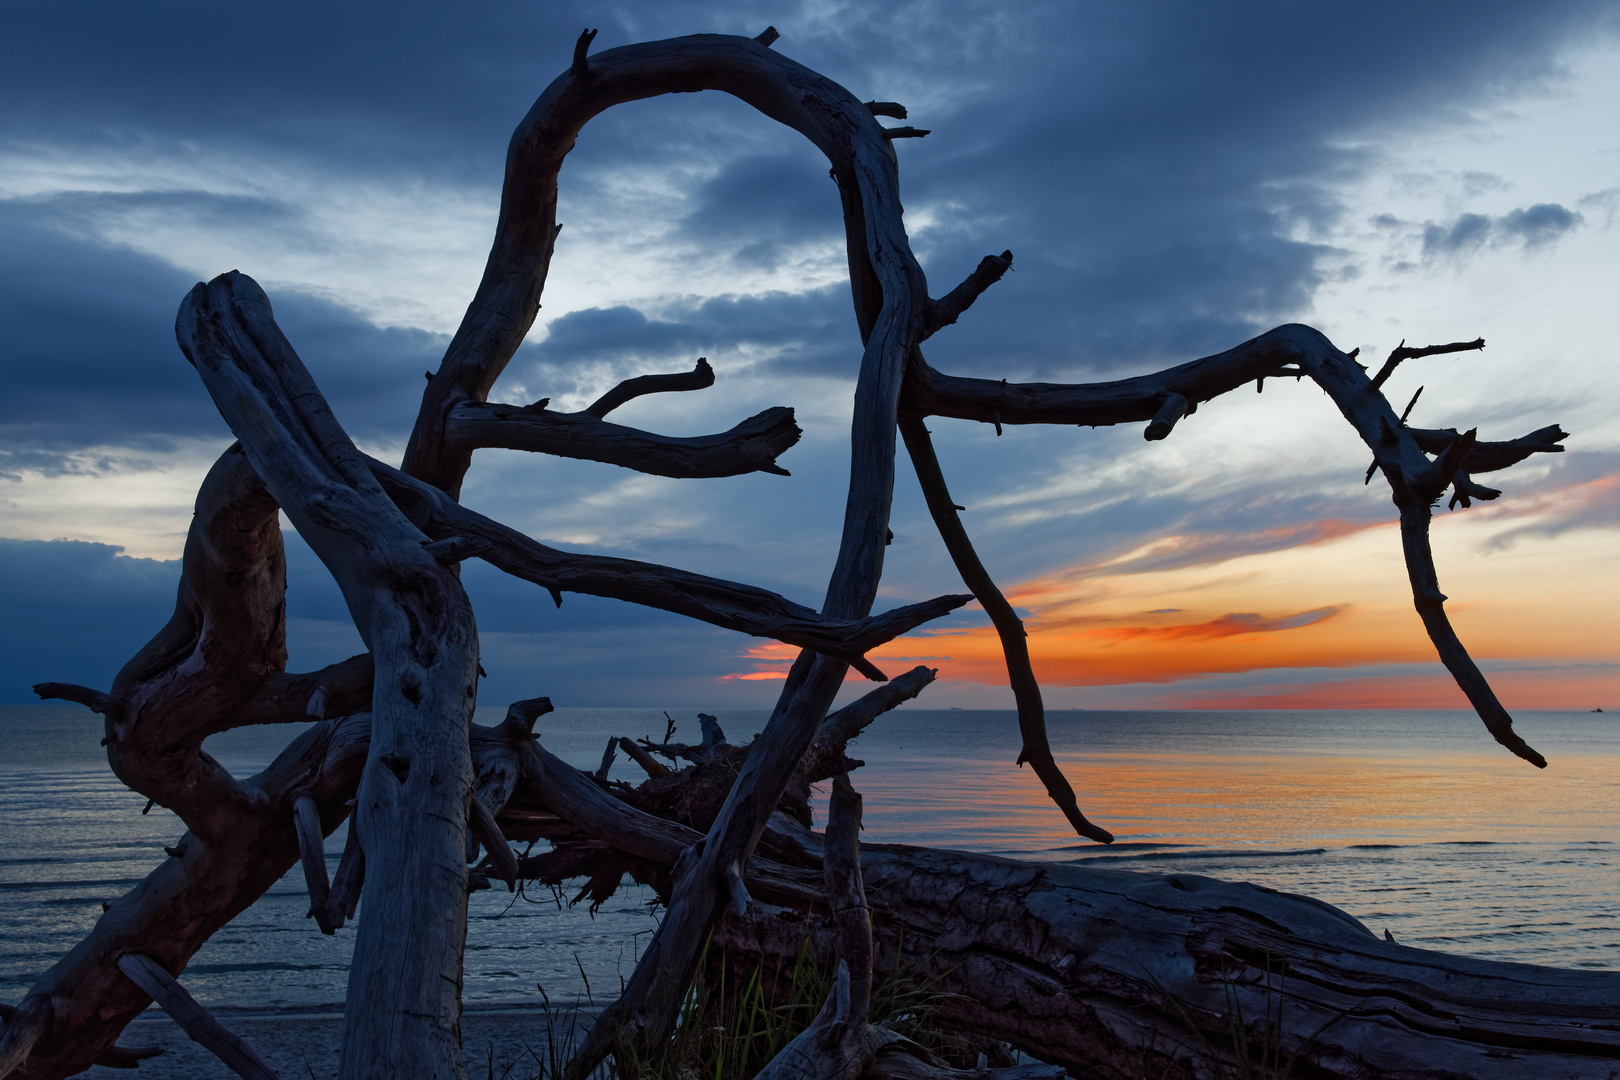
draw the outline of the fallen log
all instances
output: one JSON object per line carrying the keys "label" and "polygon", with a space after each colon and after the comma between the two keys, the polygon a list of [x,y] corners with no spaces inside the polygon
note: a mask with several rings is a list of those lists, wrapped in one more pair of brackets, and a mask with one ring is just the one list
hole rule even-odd
{"label": "fallen log", "polygon": [[[1351,915],[1323,901],[1247,883],[1106,869],[1080,863],[1036,863],[958,851],[862,844],[859,863],[873,930],[872,972],[930,987],[936,1024],[1001,1043],[1079,1075],[1223,1077],[1253,1065],[1262,1048],[1296,1077],[1413,1080],[1505,1080],[1530,1076],[1609,1080],[1620,1073],[1620,972],[1573,970],[1477,959],[1410,947],[1379,938]],[[646,782],[637,790],[610,789],[546,754],[542,781],[515,800],[533,806],[538,796],[561,819],[593,823],[589,840],[559,828],[553,852],[520,863],[523,876],[549,881],[588,875],[592,902],[605,900],[625,867],[667,896],[672,868],[701,834],[655,815],[702,817],[701,800],[671,797],[672,780],[707,789],[704,765]],[[808,828],[791,796],[769,822],[757,855],[746,865],[747,910],[729,909],[714,930],[713,946],[736,972],[790,970],[806,945],[829,972],[841,957],[839,925],[820,883],[827,839]]]}
{"label": "fallen log", "polygon": [[[1280,1063],[1297,1057],[1291,1076],[1439,1080],[1550,1077],[1606,1080],[1620,1074],[1620,972],[1575,970],[1482,960],[1405,946],[1379,938],[1349,914],[1321,901],[1246,883],[1095,868],[1081,864],[1039,864],[968,853],[890,846],[863,846],[861,865],[873,914],[877,974],[887,976],[903,965],[906,975],[933,987],[936,1023],[1008,1043],[1026,1054],[1068,1068],[1073,1075],[1227,1076],[1254,1062],[1264,1044]],[[823,963],[831,964],[838,930],[826,914],[755,902],[745,916],[727,913],[713,940],[734,965],[752,969],[768,957],[792,962],[807,941]]]}

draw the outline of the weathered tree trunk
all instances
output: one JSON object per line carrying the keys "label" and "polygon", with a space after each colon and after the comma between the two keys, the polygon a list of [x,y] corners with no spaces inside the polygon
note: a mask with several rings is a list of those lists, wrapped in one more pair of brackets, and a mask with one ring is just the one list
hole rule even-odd
{"label": "weathered tree trunk", "polygon": [[[1433,1080],[1543,1076],[1605,1080],[1620,1069],[1620,972],[1568,970],[1481,960],[1413,948],[1377,938],[1354,918],[1321,900],[1193,875],[1148,874],[892,845],[865,845],[859,870],[875,936],[874,972],[901,974],[933,988],[935,1018],[946,1027],[992,1038],[1082,1075],[1103,1066],[1134,1075],[1218,1076],[1217,1065],[1238,1065],[1240,1039],[1298,1059],[1293,1076]],[[831,819],[827,838],[805,829],[791,805],[775,815],[743,878],[755,902],[717,922],[714,940],[744,972],[770,958],[792,965],[808,937],[822,963],[859,962],[859,932],[850,932],[851,872],[835,852],[852,850],[848,809]],[[697,833],[633,809],[579,772],[547,755],[543,783],[518,801],[544,798],[563,821],[586,823],[585,835],[634,837],[624,852],[655,866],[672,867]],[[551,881],[548,865],[583,874],[612,851],[578,842],[579,830],[562,829],[557,852],[526,862],[524,873]],[[803,1060],[849,1060],[831,1048]],[[678,774],[701,786],[703,765]],[[667,784],[648,783],[671,806]]]}
{"label": "weathered tree trunk", "polygon": [[[1130,1075],[1170,1075],[1163,1057],[1179,1059],[1190,1076],[1220,1076],[1215,1063],[1237,1064],[1233,1035],[1240,1029],[1255,1047],[1274,1041],[1285,1059],[1298,1055],[1292,1076],[1396,1080],[1521,1080],[1532,1077],[1608,1080],[1620,1072],[1620,972],[1572,970],[1482,960],[1414,948],[1379,939],[1352,917],[1320,901],[1245,883],[1007,860],[991,856],[888,846],[863,852],[861,865],[874,915],[879,973],[892,972],[903,949],[903,969],[935,988],[934,1015],[942,1025],[991,1037],[1084,1077],[1103,1065]],[[832,963],[837,931],[830,919],[791,908],[754,906],[745,917],[726,916],[714,941],[748,966],[758,957],[794,959],[808,936],[824,962]]]}
{"label": "weathered tree trunk", "polygon": [[266,486],[335,577],[374,664],[370,747],[358,791],[354,824],[366,868],[365,903],[350,968],[341,1071],[345,1080],[413,1075],[450,1078],[464,1075],[459,1028],[467,878],[464,836],[473,778],[468,736],[476,696],[478,641],[471,608],[457,578],[428,548],[428,539],[395,507],[330,412],[311,377],[275,324],[267,298],[251,279],[232,273],[192,290],[176,324],[179,340]]}

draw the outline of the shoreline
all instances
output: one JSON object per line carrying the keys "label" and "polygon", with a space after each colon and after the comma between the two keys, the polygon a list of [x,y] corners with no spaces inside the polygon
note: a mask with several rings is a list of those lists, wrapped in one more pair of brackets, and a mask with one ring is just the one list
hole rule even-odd
{"label": "shoreline", "polygon": [[[463,1055],[470,1075],[505,1080],[527,1080],[539,1072],[551,1041],[564,1041],[566,1019],[592,1016],[593,1007],[583,1001],[547,1009],[537,1001],[532,1006],[500,1005],[464,1008],[462,1020]],[[223,1024],[246,1042],[285,1080],[325,1080],[336,1075],[340,1050],[342,1006],[277,1010],[222,1007],[210,1009]],[[129,1048],[159,1046],[164,1053],[143,1063],[137,1072],[172,1080],[231,1080],[235,1075],[208,1051],[194,1041],[155,1005],[129,1024],[118,1041]],[[132,1075],[128,1071],[95,1066],[80,1075],[91,1080],[105,1080]]]}

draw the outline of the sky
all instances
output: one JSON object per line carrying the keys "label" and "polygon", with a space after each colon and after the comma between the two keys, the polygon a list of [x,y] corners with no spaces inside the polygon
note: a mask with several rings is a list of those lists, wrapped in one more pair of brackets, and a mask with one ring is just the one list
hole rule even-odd
{"label": "sky", "polygon": [[[366,451],[397,462],[422,390],[474,290],[493,231],[507,139],[588,26],[598,48],[695,32],[782,33],[774,48],[870,99],[902,101],[929,137],[897,143],[908,234],[938,296],[988,254],[1013,249],[1015,270],[928,346],[934,367],[979,377],[1078,382],[1136,375],[1219,351],[1284,322],[1303,321],[1375,359],[1396,346],[1486,338],[1486,350],[1407,362],[1387,385],[1397,409],[1422,385],[1412,423],[1508,439],[1560,422],[1569,448],[1482,479],[1506,492],[1499,501],[1438,515],[1433,537],[1456,628],[1511,709],[1620,707],[1620,367],[1610,326],[1620,265],[1620,7],[1593,2],[1281,3],[659,3],[236,5],[8,0],[0,9],[0,703],[24,703],[42,679],[102,686],[168,617],[196,486],[232,437],[173,341],[173,313],[193,282],[236,268],[257,279],[346,429]],[[469,504],[555,546],[675,564],[819,604],[840,534],[858,337],[850,306],[836,188],[810,144],[730,98],[711,92],[623,105],[589,124],[562,170],[559,241],[539,320],[492,396],[577,409],[622,378],[711,362],[719,380],[709,391],[638,399],[614,418],[671,435],[712,433],[773,404],[794,406],[805,437],[780,460],[794,475],[675,481],[593,463],[480,450],[463,496]],[[948,478],[983,560],[1022,613],[1049,706],[1088,708],[1463,708],[1412,611],[1387,487],[1362,485],[1368,451],[1313,384],[1276,381],[1208,403],[1163,442],[1145,443],[1140,425],[1094,430],[930,422]],[[769,707],[793,650],[619,602],[570,595],[557,610],[543,591],[469,562],[490,706],[541,693],[573,706]],[[1013,702],[993,634],[975,606],[876,651],[879,666],[940,668],[919,706],[1006,708]],[[307,670],[360,651],[339,594],[316,558],[288,531],[290,666]],[[905,462],[901,462],[881,606],[961,590]]]}

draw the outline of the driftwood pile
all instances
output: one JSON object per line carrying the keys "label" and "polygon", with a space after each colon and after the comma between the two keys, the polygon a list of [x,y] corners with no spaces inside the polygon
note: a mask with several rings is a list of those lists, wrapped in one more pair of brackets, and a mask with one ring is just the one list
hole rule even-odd
{"label": "driftwood pile", "polygon": [[[1233,1001],[1258,1018],[1266,982],[1284,982],[1279,1037],[1321,1075],[1438,1077],[1532,1075],[1611,1076],[1620,1054],[1615,976],[1473,962],[1380,943],[1351,919],[1314,901],[1200,878],[1138,875],[900,848],[856,849],[859,800],[845,778],[850,735],[933,677],[914,671],[829,717],[848,669],[884,681],[865,653],[975,598],[990,615],[1004,645],[1028,762],[1078,834],[1106,843],[1053,761],[1021,623],[974,552],[949,493],[924,422],[937,415],[996,424],[1145,425],[1147,439],[1163,439],[1202,403],[1247,384],[1286,376],[1314,380],[1368,446],[1396,501],[1415,604],[1441,656],[1499,743],[1540,766],[1447,623],[1427,538],[1432,504],[1498,496],[1473,477],[1561,447],[1556,426],[1507,442],[1408,427],[1379,390],[1394,364],[1417,355],[1482,347],[1483,341],[1395,353],[1375,377],[1310,327],[1285,325],[1226,352],[1138,378],[1091,385],[1020,384],[945,376],[925,363],[922,342],[956,321],[1011,266],[1011,252],[988,257],[957,287],[934,299],[903,228],[894,140],[927,133],[877,122],[906,115],[897,103],[867,101],[772,51],[773,29],[755,39],[705,35],[589,53],[590,32],[512,137],[496,239],[480,286],[427,391],[400,467],[366,457],[350,441],[251,278],[232,271],[192,290],[177,318],[178,342],[236,436],[199,491],[174,617],[105,690],[41,683],[41,696],[80,702],[105,715],[108,762],[125,785],[178,814],[189,831],[4,1018],[0,1077],[65,1077],[96,1062],[132,1066],[141,1054],[114,1044],[125,1025],[156,999],[242,1076],[270,1076],[262,1062],[186,995],[177,980],[206,939],[302,859],[317,924],[328,934],[361,911],[346,1003],[342,1077],[462,1077],[459,994],[468,891],[496,878],[586,879],[585,896],[607,896],[628,871],[665,895],[668,914],[620,999],[600,1015],[573,1068],[582,1076],[627,1042],[651,1054],[667,1039],[711,931],[736,952],[796,951],[806,935],[840,968],[836,991],[813,1027],[767,1070],[779,1076],[942,1076],[944,1065],[869,1020],[872,974],[891,964],[900,935],[936,965],[962,1025],[1063,1066],[1128,1062],[1146,1046],[1220,1049]],[[712,370],[630,379],[579,413],[489,403],[490,390],[534,322],[555,240],[558,169],[587,120],[622,101],[706,89],[724,90],[804,135],[825,153],[842,198],[856,320],[865,346],[856,380],[849,489],[841,543],[819,612],[757,587],[662,566],[553,549],[456,501],[475,449],[504,447],[607,462],[658,475],[697,478],[772,471],[799,434],[790,409],[770,409],[712,437],[672,438],[613,424],[607,414],[635,396],[708,387]],[[717,729],[697,747],[617,745],[649,769],[641,788],[619,790],[552,757],[530,735],[547,700],[520,701],[494,729],[471,723],[479,673],[477,629],[456,567],[477,557],[552,594],[572,591],[642,603],[802,648],[764,732],[748,749],[728,746]],[[285,673],[285,572],[278,512],[284,511],[338,581],[368,653],[314,673]],[[902,440],[946,545],[969,590],[873,615]],[[266,772],[239,782],[201,750],[206,736],[241,725],[310,722]],[[806,785],[829,776],[836,792],[826,836],[809,831]],[[347,850],[329,882],[320,840],[352,816]],[[520,862],[508,843],[545,838],[551,850]]]}

